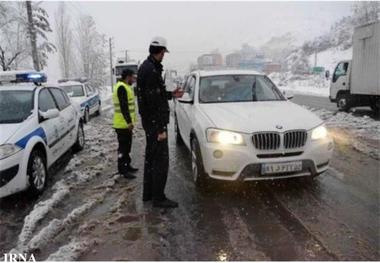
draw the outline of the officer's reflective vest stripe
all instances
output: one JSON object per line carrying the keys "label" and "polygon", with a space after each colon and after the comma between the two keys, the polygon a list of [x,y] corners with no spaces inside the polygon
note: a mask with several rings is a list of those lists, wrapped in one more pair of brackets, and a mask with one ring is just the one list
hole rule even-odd
{"label": "officer's reflective vest stripe", "polygon": [[124,117],[121,112],[119,99],[118,96],[118,89],[121,88],[125,88],[126,92],[127,92],[129,113],[131,118],[132,124],[135,125],[137,118],[135,103],[135,98],[133,88],[129,85],[123,82],[120,81],[115,84],[113,91],[113,94],[112,99],[113,97],[114,111],[113,124],[113,128],[118,129],[125,129],[129,126],[124,118]]}

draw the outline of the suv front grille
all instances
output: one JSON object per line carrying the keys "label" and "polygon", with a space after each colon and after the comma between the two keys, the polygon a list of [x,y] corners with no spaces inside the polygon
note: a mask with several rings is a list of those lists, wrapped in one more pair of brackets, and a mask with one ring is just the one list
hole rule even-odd
{"label": "suv front grille", "polygon": [[307,132],[304,130],[298,130],[296,131],[288,131],[282,134],[275,132],[267,132],[257,133],[252,136],[252,140],[254,145],[256,149],[261,150],[278,150],[282,144],[284,149],[294,149],[303,147],[305,145],[307,138]]}
{"label": "suv front grille", "polygon": [[253,143],[256,148],[260,150],[275,150],[279,148],[280,146],[280,140],[281,142],[280,135],[277,133],[258,133],[253,135]]}
{"label": "suv front grille", "polygon": [[307,138],[307,132],[305,131],[291,131],[289,132],[285,132],[284,137],[284,148],[287,149],[299,148],[304,146],[306,142]]}

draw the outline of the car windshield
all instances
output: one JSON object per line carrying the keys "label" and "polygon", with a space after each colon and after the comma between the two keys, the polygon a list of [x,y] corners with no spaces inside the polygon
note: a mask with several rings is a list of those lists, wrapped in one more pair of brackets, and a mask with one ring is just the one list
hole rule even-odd
{"label": "car windshield", "polygon": [[82,85],[75,85],[71,86],[62,86],[62,87],[70,97],[79,97],[84,96],[84,93]]}
{"label": "car windshield", "polygon": [[200,103],[212,103],[235,102],[262,101],[270,101],[285,100],[285,98],[272,82],[270,79],[265,76],[259,75],[222,75],[216,76],[201,77],[200,81],[199,96]]}
{"label": "car windshield", "polygon": [[33,99],[33,91],[5,90],[0,90],[0,124],[11,123],[19,123],[23,121],[27,118],[32,114],[33,106],[34,106]]}

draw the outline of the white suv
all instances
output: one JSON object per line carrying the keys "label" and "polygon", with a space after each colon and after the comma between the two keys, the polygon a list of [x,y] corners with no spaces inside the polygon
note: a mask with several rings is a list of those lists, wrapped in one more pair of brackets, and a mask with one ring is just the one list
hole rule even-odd
{"label": "white suv", "polygon": [[42,193],[46,185],[48,169],[55,161],[71,148],[77,151],[83,149],[85,139],[79,111],[71,103],[66,93],[61,88],[41,85],[40,81],[46,81],[46,77],[39,73],[11,73],[0,73],[0,198],[28,188],[36,194]]}
{"label": "white suv", "polygon": [[267,76],[253,71],[239,70],[226,70],[224,71],[197,71],[190,74],[184,85],[185,94],[175,102],[175,128],[178,142],[183,142],[191,151],[193,176],[197,185],[203,185],[209,177],[220,180],[256,180],[275,179],[305,176],[316,176],[326,171],[333,151],[333,142],[323,124],[322,120],[309,111],[287,100]]}

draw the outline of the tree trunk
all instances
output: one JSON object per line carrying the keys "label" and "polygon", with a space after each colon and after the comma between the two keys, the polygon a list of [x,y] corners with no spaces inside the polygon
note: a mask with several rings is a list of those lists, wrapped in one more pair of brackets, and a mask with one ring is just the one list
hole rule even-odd
{"label": "tree trunk", "polygon": [[36,39],[36,32],[34,26],[33,18],[32,14],[32,10],[31,1],[26,1],[26,5],[28,22],[28,31],[30,39],[31,49],[33,62],[34,68],[36,71],[40,71],[40,63],[39,63]]}

